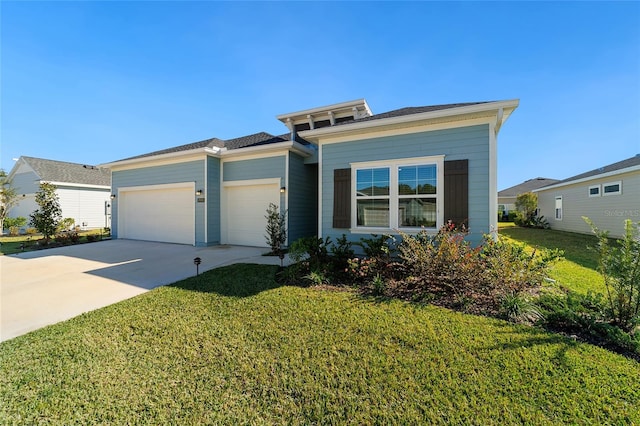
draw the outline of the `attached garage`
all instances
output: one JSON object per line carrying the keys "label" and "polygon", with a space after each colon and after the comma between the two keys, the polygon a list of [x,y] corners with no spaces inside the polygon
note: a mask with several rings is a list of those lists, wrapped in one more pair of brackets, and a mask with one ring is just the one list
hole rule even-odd
{"label": "attached garage", "polygon": [[271,202],[280,207],[280,179],[263,179],[251,181],[224,182],[224,197],[223,208],[226,234],[226,244],[262,247],[266,247],[265,230],[267,221],[265,217],[266,211]]}
{"label": "attached garage", "polygon": [[118,238],[153,241],[195,245],[195,184],[191,182],[174,184],[133,187],[120,187],[118,193]]}

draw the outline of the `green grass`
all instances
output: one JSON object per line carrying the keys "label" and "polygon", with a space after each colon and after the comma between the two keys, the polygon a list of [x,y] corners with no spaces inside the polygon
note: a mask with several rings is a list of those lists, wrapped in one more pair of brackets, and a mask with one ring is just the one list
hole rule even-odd
{"label": "green grass", "polygon": [[640,422],[640,364],[602,349],[534,329],[487,318],[471,316],[431,306],[359,298],[353,293],[278,286],[274,279],[277,266],[237,265],[212,271],[0,344],[0,424],[90,424],[199,424],[632,424]]}
{"label": "green grass", "polygon": [[554,265],[549,277],[556,280],[559,285],[584,294],[590,291],[604,294],[606,290],[603,279],[597,271],[598,263],[598,253],[588,248],[597,246],[597,238],[593,235],[589,235],[559,231],[516,227],[510,223],[499,223],[499,234],[513,240],[524,243],[533,248],[561,249],[565,252],[564,259]]}
{"label": "green grass", "polygon": [[[38,249],[37,242],[44,237],[38,233],[33,235],[7,236],[0,237],[0,255],[5,255],[31,251]],[[81,237],[78,243],[87,243],[87,235],[102,235],[107,238],[110,234],[101,234],[101,229],[96,229],[94,230],[82,231],[78,232]],[[51,247],[55,247],[55,238]]]}

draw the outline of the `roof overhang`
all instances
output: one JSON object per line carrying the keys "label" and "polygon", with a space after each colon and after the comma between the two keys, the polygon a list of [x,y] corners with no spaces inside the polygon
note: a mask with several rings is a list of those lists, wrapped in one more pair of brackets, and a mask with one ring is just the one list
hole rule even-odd
{"label": "roof overhang", "polygon": [[336,119],[347,117],[354,119],[371,116],[372,112],[365,99],[355,100],[318,107],[290,113],[282,114],[275,117],[287,126],[291,130],[295,125],[308,123],[313,130],[315,120],[316,121],[326,120],[330,121],[333,125]]}
{"label": "roof overhang", "polygon": [[225,148],[220,149],[206,147],[190,150],[162,154],[128,159],[102,164],[99,166],[112,169],[119,167],[161,161],[183,161],[191,157],[196,157],[209,156],[217,158],[263,153],[269,153],[275,151],[288,150],[296,153],[304,157],[309,157],[314,154],[314,150],[294,141],[285,141],[276,143],[248,147],[229,150]]}
{"label": "roof overhang", "polygon": [[584,178],[572,180],[560,183],[554,184],[544,187],[533,190],[531,192],[539,192],[547,190],[559,188],[575,184],[583,183],[599,179],[613,177],[622,174],[638,171],[640,171],[640,165],[634,165],[636,166],[629,167],[595,175],[589,176]]}
{"label": "roof overhang", "polygon": [[300,136],[309,141],[319,143],[321,139],[328,137],[345,136],[352,134],[358,134],[402,127],[435,124],[450,121],[467,120],[481,118],[490,118],[495,125],[496,131],[505,123],[511,114],[519,105],[519,99],[513,99],[444,109],[421,113],[394,117],[363,121],[299,132]]}

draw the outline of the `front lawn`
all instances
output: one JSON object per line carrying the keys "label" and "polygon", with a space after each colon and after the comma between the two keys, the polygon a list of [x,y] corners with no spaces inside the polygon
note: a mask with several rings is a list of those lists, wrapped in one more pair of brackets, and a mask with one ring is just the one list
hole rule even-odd
{"label": "front lawn", "polygon": [[430,306],[360,298],[353,293],[322,291],[313,288],[279,287],[274,278],[277,266],[236,265],[217,269],[143,295],[0,344],[0,424],[85,424],[89,423],[208,424],[632,424],[640,422],[640,364],[600,348],[534,329]]}

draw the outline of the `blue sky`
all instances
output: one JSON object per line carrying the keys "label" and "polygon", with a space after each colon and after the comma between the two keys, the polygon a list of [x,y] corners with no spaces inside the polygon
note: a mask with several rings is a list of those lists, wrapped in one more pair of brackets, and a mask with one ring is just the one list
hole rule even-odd
{"label": "blue sky", "polygon": [[279,114],[365,97],[374,113],[410,106],[519,98],[520,106],[501,130],[498,149],[498,188],[503,189],[534,177],[564,178],[640,154],[640,2],[524,2],[513,3],[491,2],[356,2],[346,3],[324,2],[23,2],[1,1],[0,166],[8,171],[13,165],[12,159],[24,155],[89,164],[97,164],[212,137],[233,138],[261,131],[282,135],[287,129],[274,117]]}

